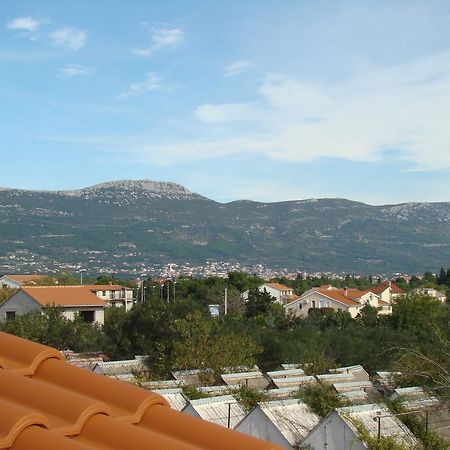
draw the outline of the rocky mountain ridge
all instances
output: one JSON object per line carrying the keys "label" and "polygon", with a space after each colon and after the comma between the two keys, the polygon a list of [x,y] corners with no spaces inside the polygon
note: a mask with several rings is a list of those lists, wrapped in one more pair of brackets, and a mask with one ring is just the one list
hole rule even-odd
{"label": "rocky mountain ridge", "polygon": [[411,203],[375,206],[343,199],[313,199],[272,203],[240,201],[221,204],[195,193],[175,183],[121,180],[70,191],[30,191],[14,189],[0,189],[0,272],[2,259],[8,261],[22,254],[39,265],[52,262],[110,267],[113,262],[126,267],[156,263],[179,262],[202,262],[208,260],[233,260],[248,264],[262,263],[270,267],[285,267],[297,270],[366,273],[422,272],[450,264],[450,203]]}

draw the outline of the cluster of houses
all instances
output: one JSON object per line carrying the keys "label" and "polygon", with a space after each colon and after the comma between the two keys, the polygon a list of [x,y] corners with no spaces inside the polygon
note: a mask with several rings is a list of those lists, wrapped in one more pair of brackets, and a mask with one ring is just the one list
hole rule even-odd
{"label": "cluster of houses", "polygon": [[63,316],[71,320],[77,315],[81,317],[87,322],[104,324],[104,312],[106,307],[123,307],[128,311],[133,306],[133,289],[119,285],[110,284],[104,285],[56,286],[42,286],[37,283],[43,277],[38,275],[6,275],[0,278],[0,287],[7,287],[17,290],[0,305],[0,322],[13,319],[18,316],[31,312],[37,312],[48,306],[58,306]]}
{"label": "cluster of houses", "polygon": [[[418,440],[399,418],[379,401],[384,397],[401,400],[406,410],[427,416],[430,428],[448,430],[450,423],[447,412],[437,399],[419,387],[395,388],[396,373],[378,372],[371,378],[361,365],[333,369],[328,373],[308,377],[298,364],[283,364],[280,370],[264,373],[256,366],[250,368],[240,367],[239,371],[223,373],[215,386],[203,386],[202,372],[198,370],[177,371],[171,373],[170,379],[155,381],[143,381],[148,371],[143,357],[138,356],[133,360],[104,362],[93,359],[89,368],[95,372],[135,384],[158,393],[166,399],[172,408],[189,415],[275,443],[284,449],[308,448],[318,450],[367,449],[361,432],[361,427],[373,438],[389,436],[405,448],[420,448]],[[298,399],[298,391],[303,387],[320,383],[331,386],[347,406],[339,408],[324,418],[319,417],[305,403]],[[249,410],[239,398],[239,389],[244,386],[264,394],[264,399]],[[188,385],[196,394],[194,399],[189,398]],[[81,367],[86,367],[86,357],[81,355]],[[74,365],[80,363],[73,359]]]}
{"label": "cluster of houses", "polygon": [[[320,309],[324,308],[347,311],[353,318],[357,316],[363,307],[367,305],[377,308],[379,314],[391,314],[395,298],[404,293],[395,283],[390,281],[377,286],[362,290],[351,288],[337,288],[331,285],[325,285],[309,289],[300,296],[296,295],[292,288],[278,283],[264,283],[258,287],[260,292],[266,292],[272,296],[275,302],[283,306],[287,315],[294,317],[303,318],[307,317],[311,309]],[[417,293],[430,296],[442,302],[446,302],[446,296],[435,289],[431,288],[418,288]],[[249,291],[245,291],[242,295],[245,301],[248,297]]]}
{"label": "cluster of houses", "polygon": [[[123,307],[128,311],[133,305],[133,289],[119,285],[45,286],[39,285],[46,276],[40,275],[6,275],[0,278],[0,288],[5,287],[17,289],[9,298],[0,305],[0,322],[4,321],[29,312],[38,311],[47,306],[59,306],[64,316],[71,320],[77,315],[81,316],[85,321],[100,324],[104,324],[104,308],[109,307]],[[389,281],[377,286],[362,290],[351,288],[337,288],[331,285],[327,285],[311,288],[300,296],[295,294],[293,288],[274,282],[270,282],[260,285],[258,289],[271,295],[276,303],[282,305],[287,315],[293,317],[306,318],[311,310],[326,308],[330,309],[347,311],[353,318],[357,316],[363,307],[367,305],[377,308],[379,314],[390,314],[396,297],[404,293],[395,283]],[[420,288],[415,291],[421,294],[431,296],[442,302],[446,302],[446,296],[435,289],[429,288]],[[241,294],[244,301],[248,299],[249,290]]]}

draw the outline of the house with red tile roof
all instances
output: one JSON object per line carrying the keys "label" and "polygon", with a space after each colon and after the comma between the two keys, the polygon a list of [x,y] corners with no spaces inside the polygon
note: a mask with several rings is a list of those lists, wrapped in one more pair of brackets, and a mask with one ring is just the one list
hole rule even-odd
{"label": "house with red tile roof", "polygon": [[88,287],[84,286],[23,286],[13,294],[0,305],[0,322],[7,320],[13,319],[18,316],[31,312],[35,312],[42,311],[43,308],[54,306],[58,307],[67,319],[72,320],[79,314],[86,322],[94,322],[100,324],[104,324],[104,309],[108,306],[106,302],[90,291]]}
{"label": "house with red tile roof", "polygon": [[99,298],[106,302],[108,306],[121,307],[125,307],[126,311],[129,311],[133,305],[133,289],[131,288],[120,285],[116,285],[111,283],[106,285],[83,285],[83,287],[87,288]]}
{"label": "house with red tile roof", "polygon": [[65,361],[63,355],[55,349],[1,332],[0,334],[0,450],[204,450],[224,450],[235,449],[258,450],[282,450],[279,446],[179,412],[171,408],[163,397],[153,392],[79,368]]}
{"label": "house with red tile roof", "polygon": [[0,278],[0,288],[6,288],[4,287],[10,288],[17,289],[25,285],[32,285],[39,281],[43,279],[48,278],[46,275],[39,275],[35,274],[31,275],[9,274],[11,275],[5,275]]}
{"label": "house with red tile roof", "polygon": [[[275,302],[283,305],[291,302],[300,298],[294,292],[293,288],[274,282],[270,282],[260,285],[258,288],[260,292],[267,292],[273,297]],[[249,291],[245,291],[241,295],[244,300],[247,300]]]}
{"label": "house with red tile roof", "polygon": [[352,317],[356,317],[362,306],[358,299],[363,293],[354,289],[350,290],[342,289],[317,288],[309,291],[293,301],[284,305],[286,314],[291,316],[304,318],[307,317],[311,309],[318,309],[327,308],[337,310],[343,310],[349,312]]}
{"label": "house with red tile roof", "polygon": [[394,282],[388,281],[380,285],[375,287],[370,287],[370,291],[380,297],[380,300],[386,303],[392,307],[392,303],[394,302],[395,298],[404,293],[402,289],[397,285]]}

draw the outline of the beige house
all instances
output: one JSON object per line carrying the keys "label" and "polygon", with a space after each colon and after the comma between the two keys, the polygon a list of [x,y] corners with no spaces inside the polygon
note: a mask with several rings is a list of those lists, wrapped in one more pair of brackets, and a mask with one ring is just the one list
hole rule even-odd
{"label": "beige house", "polygon": [[318,288],[318,290],[310,291],[284,306],[286,314],[291,316],[304,318],[308,316],[310,309],[316,309],[329,308],[331,309],[348,311],[353,318],[356,317],[362,306],[359,302],[352,298],[348,291],[339,289]]}
{"label": "beige house", "polygon": [[119,285],[107,284],[109,285],[88,285],[82,286],[88,289],[93,293],[99,298],[106,302],[108,306],[121,307],[125,307],[126,311],[129,311],[133,305],[133,289]]}
{"label": "beige house", "polygon": [[54,306],[59,307],[64,317],[70,320],[74,320],[77,315],[80,316],[87,322],[102,324],[104,323],[104,309],[108,306],[106,302],[100,299],[85,286],[24,286],[19,289],[0,305],[0,322],[7,320],[12,320],[16,317],[31,312],[35,312],[42,311],[43,308]]}

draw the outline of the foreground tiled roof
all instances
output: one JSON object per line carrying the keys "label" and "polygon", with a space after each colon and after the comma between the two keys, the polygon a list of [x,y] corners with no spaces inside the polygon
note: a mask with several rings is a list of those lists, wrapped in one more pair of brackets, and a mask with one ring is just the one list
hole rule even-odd
{"label": "foreground tiled roof", "polygon": [[163,398],[156,394],[119,381],[78,368],[66,362],[61,353],[54,349],[0,332],[0,449],[23,450],[196,450],[218,449],[279,450],[279,447],[185,415],[171,409]]}
{"label": "foreground tiled roof", "polygon": [[22,287],[21,290],[31,297],[37,302],[43,306],[50,306],[54,305],[65,306],[106,306],[105,302],[99,298],[94,294],[85,286],[36,286],[30,287]]}

